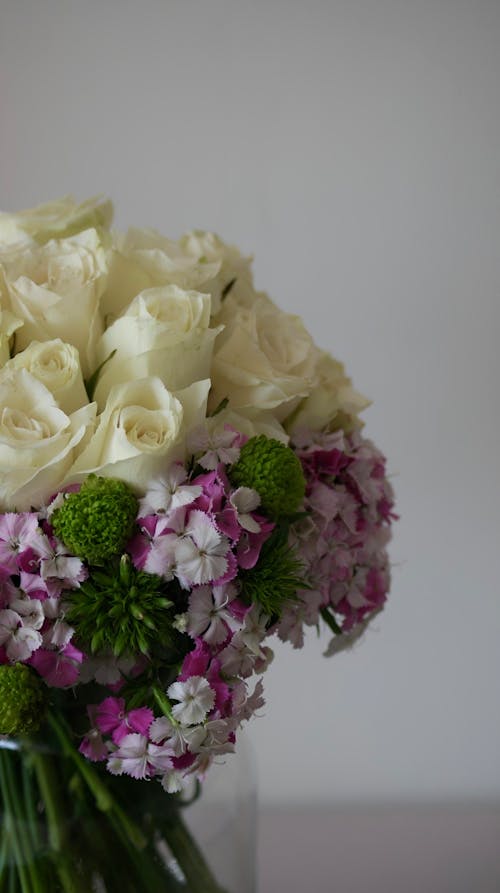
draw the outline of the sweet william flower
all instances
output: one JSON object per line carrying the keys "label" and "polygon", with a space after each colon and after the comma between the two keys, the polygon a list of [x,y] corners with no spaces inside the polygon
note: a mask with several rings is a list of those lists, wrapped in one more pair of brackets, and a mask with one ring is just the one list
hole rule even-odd
{"label": "sweet william flower", "polygon": [[125,701],[121,698],[109,697],[95,707],[95,724],[101,733],[111,734],[115,744],[120,744],[124,737],[131,733],[147,734],[154,717],[152,711],[145,707],[125,711]]}
{"label": "sweet william flower", "polygon": [[186,484],[187,478],[187,471],[181,463],[173,463],[167,472],[154,479],[149,483],[144,497],[139,502],[139,517],[144,517],[151,514],[167,514],[179,508],[188,505],[197,499],[202,491],[202,486]]}
{"label": "sweet william flower", "polygon": [[42,637],[39,631],[41,625],[35,619],[35,626],[31,626],[29,615],[25,624],[23,617],[18,611],[9,608],[0,611],[0,645],[5,646],[8,659],[12,661],[27,661],[42,644]]}
{"label": "sweet william flower", "polygon": [[253,517],[252,513],[257,509],[260,504],[260,497],[256,490],[244,486],[236,489],[230,496],[230,503],[236,512],[239,525],[247,532],[255,533],[259,533],[261,529],[260,523]]}
{"label": "sweet william flower", "polygon": [[151,743],[146,736],[138,733],[130,733],[122,739],[119,746],[108,759],[107,767],[110,772],[115,775],[127,774],[136,779],[144,779],[152,775],[157,771],[166,771],[172,767],[172,757],[169,750],[158,746]]}
{"label": "sweet william flower", "polygon": [[187,726],[172,721],[165,716],[154,719],[149,729],[149,737],[154,743],[162,745],[171,749],[173,756],[179,757],[189,752],[194,753],[199,749],[199,745],[205,739],[205,730],[203,724]]}
{"label": "sweet william flower", "polygon": [[177,702],[172,709],[173,717],[184,725],[191,725],[202,722],[215,704],[215,693],[206,679],[199,676],[192,676],[184,682],[175,682],[167,689],[168,697]]}
{"label": "sweet william flower", "polygon": [[219,580],[225,575],[229,565],[227,555],[229,548],[229,541],[220,534],[207,516],[199,510],[193,510],[190,514],[186,530],[186,535],[178,541],[175,547],[176,564],[177,568],[176,572],[179,578],[186,580],[191,586]]}
{"label": "sweet william flower", "polygon": [[230,630],[239,626],[228,607],[236,595],[235,588],[230,584],[211,587],[207,585],[194,589],[189,596],[188,631],[193,637],[201,637],[212,646],[223,643],[228,637]]}
{"label": "sweet william flower", "polygon": [[39,526],[38,517],[35,513],[19,513],[11,512],[0,515],[0,567],[6,572],[13,574],[19,573],[23,554],[30,556],[42,555],[46,544],[46,539]]}
{"label": "sweet william flower", "polygon": [[85,654],[70,643],[62,649],[50,650],[40,648],[34,652],[29,662],[45,680],[48,685],[58,688],[64,688],[72,686],[78,681],[81,664]]}
{"label": "sweet william flower", "polygon": [[238,459],[240,451],[239,444],[240,436],[237,431],[227,425],[221,430],[216,428],[211,431],[204,425],[194,430],[188,438],[188,449],[195,454],[202,454],[197,461],[206,470],[215,470],[219,464],[232,464]]}

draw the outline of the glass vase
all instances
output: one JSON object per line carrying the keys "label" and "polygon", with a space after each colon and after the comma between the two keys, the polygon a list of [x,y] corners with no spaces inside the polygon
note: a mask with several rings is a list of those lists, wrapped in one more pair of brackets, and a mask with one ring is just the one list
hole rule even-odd
{"label": "glass vase", "polygon": [[62,720],[52,722],[50,735],[20,742],[0,738],[0,801],[1,823],[0,860],[0,893],[255,893],[256,794],[254,772],[247,748],[238,746],[236,754],[219,758],[224,764],[211,767],[204,785],[194,785],[188,796],[167,794],[157,782],[138,781],[126,776],[111,776],[101,763],[91,763],[79,754]]}

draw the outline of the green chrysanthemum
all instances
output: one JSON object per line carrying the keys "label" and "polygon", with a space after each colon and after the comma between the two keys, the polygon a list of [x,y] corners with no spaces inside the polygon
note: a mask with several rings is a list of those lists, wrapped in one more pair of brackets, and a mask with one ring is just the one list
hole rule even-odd
{"label": "green chrysanthemum", "polygon": [[268,438],[264,434],[252,438],[242,447],[239,459],[230,470],[231,481],[237,486],[244,486],[254,489],[260,494],[262,509],[272,517],[288,516],[297,511],[304,497],[305,491],[305,481],[300,461],[291,448],[277,440]]}
{"label": "green chrysanthemum", "polygon": [[274,619],[279,618],[286,604],[297,600],[297,591],[308,587],[303,578],[303,565],[297,557],[292,547],[278,534],[266,542],[260,553],[259,560],[255,567],[249,570],[241,570],[240,574],[241,586],[241,594],[244,600],[248,602],[258,603],[269,616]]}
{"label": "green chrysanthemum", "polygon": [[173,602],[166,597],[164,581],[158,576],[135,569],[127,556],[123,556],[118,566],[107,571],[93,570],[88,580],[81,584],[80,588],[67,593],[68,609],[66,616],[69,623],[75,628],[78,639],[94,653],[111,651],[116,657],[126,654],[150,654],[154,648],[170,645],[175,638],[175,631],[172,626],[174,616],[172,610]]}
{"label": "green chrysanthemum", "polygon": [[0,734],[24,736],[37,731],[45,718],[48,705],[48,689],[37,674],[30,668],[24,664],[0,665]]}
{"label": "green chrysanthemum", "polygon": [[128,486],[122,481],[98,477],[92,474],[86,479],[79,492],[68,495],[61,507],[55,511],[52,517],[52,524],[55,532],[71,552],[92,564],[101,565],[120,553],[132,532],[138,509],[137,499]]}

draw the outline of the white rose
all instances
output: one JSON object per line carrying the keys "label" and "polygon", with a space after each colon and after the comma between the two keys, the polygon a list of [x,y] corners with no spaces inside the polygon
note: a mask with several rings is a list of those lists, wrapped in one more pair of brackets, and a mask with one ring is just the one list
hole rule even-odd
{"label": "white rose", "polygon": [[8,361],[0,372],[0,377],[14,369],[25,369],[46,387],[53,395],[63,412],[70,414],[89,402],[85,388],[81,371],[78,352],[75,347],[58,339],[44,342],[34,341]]}
{"label": "white rose", "polygon": [[302,398],[309,394],[314,382],[314,344],[299,317],[284,313],[265,295],[257,294],[244,303],[240,303],[230,294],[224,302],[217,320],[225,326],[224,331],[218,336],[215,346],[212,368],[213,393],[211,397],[211,407],[215,406],[225,398],[229,398],[229,408],[237,410],[248,407],[260,410],[272,410],[279,421],[288,415]]}
{"label": "white rose", "polygon": [[130,229],[125,236],[118,236],[113,254],[108,287],[103,300],[103,313],[113,321],[139,292],[156,286],[175,285],[187,290],[197,290],[212,295],[212,314],[220,310],[221,296],[228,292],[248,289],[252,285],[251,259],[242,257],[237,249],[224,243],[215,234],[195,231],[187,234],[177,241],[170,240],[151,229]]}
{"label": "white rose", "polygon": [[160,380],[153,377],[114,386],[111,391],[94,435],[66,476],[66,483],[81,481],[91,473],[123,480],[139,491],[145,491],[151,479],[166,469],[171,462],[184,459],[186,454],[185,440],[188,432],[202,423],[206,414],[206,404],[210,381],[197,382],[175,394],[168,391]]}
{"label": "white rose", "polygon": [[215,315],[220,311],[222,301],[229,293],[239,300],[254,294],[252,269],[251,268],[253,258],[244,256],[240,252],[235,246],[227,244],[214,233],[195,230],[184,235],[179,241],[179,247],[190,256],[204,259],[210,264],[219,264],[219,270],[213,278],[203,283],[203,291],[210,292],[212,299],[212,311]]}
{"label": "white rose", "polygon": [[68,237],[86,229],[100,227],[109,228],[113,214],[113,207],[111,202],[98,197],[92,198],[80,204],[76,203],[72,197],[68,196],[62,199],[42,204],[32,209],[12,214],[0,211],[0,245],[11,245],[21,242],[33,240],[41,244],[51,239]]}
{"label": "white rose", "polygon": [[360,425],[358,414],[369,405],[370,401],[354,390],[351,380],[346,376],[343,365],[326,352],[318,350],[315,373],[317,382],[310,395],[303,401],[286,421],[285,426],[288,431],[304,428],[318,431],[334,427],[349,429]]}
{"label": "white rose", "polygon": [[129,380],[157,376],[169,390],[177,390],[209,377],[214,340],[221,328],[209,329],[210,317],[210,296],[193,291],[185,291],[176,286],[166,286],[146,290],[136,297],[121,317],[116,320],[102,336],[96,347],[96,357],[97,365],[104,363],[94,394],[99,407],[103,406],[112,387]]}
{"label": "white rose", "polygon": [[32,340],[51,340],[58,337],[78,347],[83,373],[86,377],[94,368],[94,345],[102,330],[102,323],[99,313],[99,301],[105,286],[107,269],[107,253],[96,230],[90,229],[66,239],[50,241],[41,247],[29,244],[19,246],[14,250],[0,251],[0,265],[3,269],[5,284],[13,313],[25,323],[17,332],[16,349],[24,349]]}
{"label": "white rose", "polygon": [[227,407],[206,420],[206,426],[211,436],[222,433],[227,425],[250,438],[262,434],[269,438],[275,439],[287,444],[289,440],[289,436],[282,426],[276,419],[272,412],[259,411],[249,408],[236,412]]}
{"label": "white rose", "polygon": [[113,321],[130,303],[135,296],[147,289],[168,285],[175,285],[186,290],[197,289],[218,274],[220,267],[219,261],[210,263],[204,258],[197,258],[184,251],[177,242],[168,239],[151,229],[132,229],[124,236],[116,236],[117,241],[112,256],[108,286],[102,304],[102,309],[107,321]]}
{"label": "white rose", "polygon": [[53,396],[46,387],[24,369],[12,371],[0,379],[0,503],[3,510],[27,511],[31,506],[40,506],[57,490],[82,447],[88,434],[93,430],[96,408],[95,404],[88,404],[69,416],[59,408]]}
{"label": "white rose", "polygon": [[13,335],[23,324],[22,320],[16,318],[11,311],[0,307],[0,369],[10,359],[10,349],[11,339]]}

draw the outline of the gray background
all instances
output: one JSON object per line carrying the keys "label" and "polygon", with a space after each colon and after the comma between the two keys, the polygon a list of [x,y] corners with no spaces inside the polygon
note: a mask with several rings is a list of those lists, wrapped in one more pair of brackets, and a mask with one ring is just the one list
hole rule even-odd
{"label": "gray background", "polygon": [[0,206],[10,211],[71,192],[80,198],[102,191],[115,199],[118,225],[153,225],[173,237],[192,227],[213,229],[255,255],[256,282],[285,307],[302,315],[319,343],[344,360],[358,388],[376,401],[366,414],[367,431],[388,454],[402,518],[393,544],[394,580],[390,605],[356,653],[327,662],[320,654],[327,640],[311,633],[301,654],[281,646],[265,681],[269,706],[249,730],[259,757],[261,801],[265,804],[372,802],[495,800],[500,795],[499,716],[499,376],[500,70],[500,4],[494,0],[365,0],[241,2],[237,0],[143,0],[139,3],[56,0],[4,0],[0,4]]}

